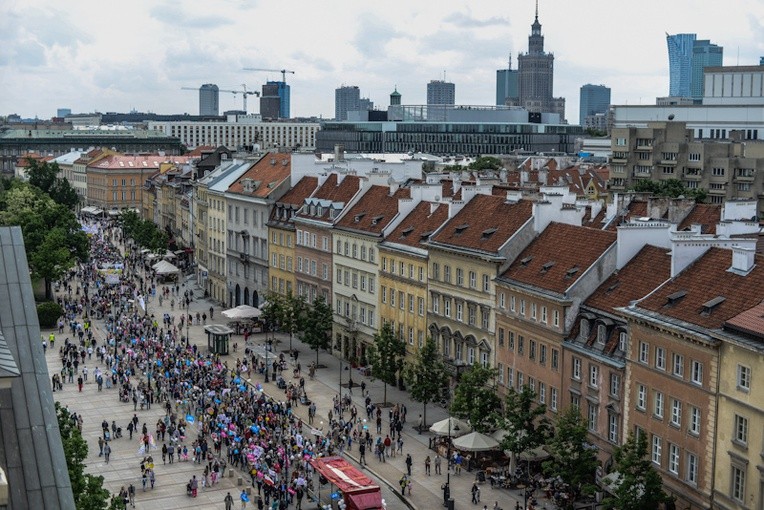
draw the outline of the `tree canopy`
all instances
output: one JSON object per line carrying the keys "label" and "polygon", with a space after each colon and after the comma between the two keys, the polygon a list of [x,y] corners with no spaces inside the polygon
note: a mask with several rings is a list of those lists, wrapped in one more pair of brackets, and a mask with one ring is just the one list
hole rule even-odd
{"label": "tree canopy", "polygon": [[286,323],[289,327],[291,321],[292,327],[299,328],[302,341],[313,348],[316,352],[316,366],[318,362],[319,349],[329,347],[333,322],[333,316],[332,309],[326,302],[323,296],[318,296],[314,301],[312,305],[307,305],[302,297],[301,295],[295,299],[288,300],[292,303],[288,308],[287,313]]}
{"label": "tree canopy", "polygon": [[404,377],[411,395],[412,399],[423,404],[423,424],[427,424],[427,404],[441,399],[448,384],[448,378],[444,364],[438,351],[436,343],[432,338],[428,337],[424,344],[417,352],[412,360],[405,363]]}
{"label": "tree canopy", "polygon": [[704,202],[707,198],[707,190],[700,188],[691,189],[684,186],[680,180],[676,179],[667,179],[663,180],[638,180],[629,190],[640,192],[648,192],[656,196],[676,198],[683,197],[694,200],[699,203]]}
{"label": "tree canopy", "polygon": [[57,176],[61,171],[58,163],[41,162],[31,159],[27,167],[27,175],[29,184],[39,188],[46,193],[57,203],[65,206],[70,210],[74,210],[76,206],[79,202],[79,198],[75,190],[66,178]]}
{"label": "tree canopy", "polygon": [[470,424],[474,430],[483,433],[489,432],[494,429],[500,417],[499,412],[502,403],[492,383],[497,374],[496,369],[484,367],[478,363],[474,363],[466,372],[462,373],[458,384],[455,389],[450,411],[456,417],[469,420]]}
{"label": "tree canopy", "polygon": [[621,447],[617,448],[614,454],[615,464],[614,469],[618,474],[615,484],[614,494],[606,498],[603,502],[606,508],[614,508],[620,510],[640,510],[648,508],[659,508],[660,504],[669,501],[667,494],[663,491],[661,477],[653,467],[648,455],[646,433],[636,435],[630,434],[627,440]]}
{"label": "tree canopy", "polygon": [[120,217],[125,235],[135,241],[139,246],[156,252],[166,250],[168,246],[169,238],[168,234],[157,226],[153,221],[143,219],[133,210],[123,211]]}
{"label": "tree canopy", "polygon": [[378,332],[374,335],[374,343],[367,350],[367,355],[372,368],[372,376],[383,381],[384,385],[384,392],[383,401],[387,403],[387,385],[396,383],[398,375],[401,371],[403,367],[403,358],[405,355],[405,344],[395,333],[390,322],[386,322]]}
{"label": "tree canopy", "polygon": [[529,386],[524,385],[519,392],[514,388],[510,388],[507,394],[505,402],[505,410],[503,419],[504,427],[508,433],[502,440],[502,448],[511,451],[514,455],[529,451],[544,444],[549,436],[550,432],[549,420],[545,416],[546,406],[536,402],[537,395]]}
{"label": "tree canopy", "polygon": [[492,156],[480,156],[474,161],[468,165],[468,169],[481,171],[486,170],[497,170],[503,167],[500,159]]}

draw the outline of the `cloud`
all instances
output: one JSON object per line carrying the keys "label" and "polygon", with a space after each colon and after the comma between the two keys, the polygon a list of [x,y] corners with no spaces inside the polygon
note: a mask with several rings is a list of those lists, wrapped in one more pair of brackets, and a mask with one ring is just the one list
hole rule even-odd
{"label": "cloud", "polygon": [[365,58],[378,58],[385,55],[385,45],[390,41],[400,35],[391,24],[385,22],[370,13],[362,13],[358,22],[358,29],[355,37],[352,42],[356,50]]}
{"label": "cloud", "polygon": [[508,27],[510,21],[506,18],[494,16],[486,19],[478,19],[467,13],[454,12],[443,19],[445,22],[464,28],[476,28],[494,26]]}
{"label": "cloud", "polygon": [[213,29],[232,25],[234,21],[230,18],[214,14],[201,16],[195,16],[189,15],[187,10],[182,8],[181,4],[169,3],[167,4],[157,5],[150,9],[149,14],[151,17],[160,22],[178,28],[205,29]]}

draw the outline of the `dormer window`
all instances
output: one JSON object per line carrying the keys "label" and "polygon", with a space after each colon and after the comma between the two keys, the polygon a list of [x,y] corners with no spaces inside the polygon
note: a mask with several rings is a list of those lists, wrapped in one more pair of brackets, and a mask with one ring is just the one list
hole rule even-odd
{"label": "dormer window", "polygon": [[549,261],[542,266],[541,272],[544,273],[545,273],[551,269],[555,264],[555,262],[553,261]]}
{"label": "dormer window", "polygon": [[523,258],[520,262],[522,264],[520,265],[527,266],[533,259],[533,257],[531,256]]}
{"label": "dormer window", "polygon": [[603,324],[599,324],[597,330],[597,342],[600,344],[604,344],[606,339],[607,331],[607,327]]}
{"label": "dormer window", "polygon": [[497,228],[491,228],[484,230],[482,233],[482,240],[489,239],[497,230]]}
{"label": "dormer window", "polygon": [[462,224],[455,227],[455,233],[458,234],[462,234],[464,230],[466,230],[469,226],[469,224]]}
{"label": "dormer window", "polygon": [[580,324],[580,336],[582,340],[586,340],[588,338],[590,331],[589,321],[586,319],[581,319]]}
{"label": "dormer window", "polygon": [[707,316],[717,307],[727,299],[723,296],[718,296],[702,304],[702,308],[701,315]]}
{"label": "dormer window", "polygon": [[355,223],[359,223],[365,215],[365,213],[360,213],[354,216],[354,221]]}
{"label": "dormer window", "polygon": [[408,236],[414,229],[413,225],[412,227],[408,227],[401,232],[401,237],[404,238]]}
{"label": "dormer window", "polygon": [[381,215],[380,215],[372,218],[371,225],[376,225],[385,217]]}
{"label": "dormer window", "polygon": [[571,268],[566,272],[566,277],[569,278],[571,278],[580,270],[578,266],[575,266]]}
{"label": "dormer window", "polygon": [[317,215],[319,216],[323,216],[323,207],[319,205],[318,207],[317,205]]}
{"label": "dormer window", "polygon": [[686,291],[685,290],[682,290],[675,292],[667,296],[667,305],[672,305],[676,303],[680,300],[686,295]]}

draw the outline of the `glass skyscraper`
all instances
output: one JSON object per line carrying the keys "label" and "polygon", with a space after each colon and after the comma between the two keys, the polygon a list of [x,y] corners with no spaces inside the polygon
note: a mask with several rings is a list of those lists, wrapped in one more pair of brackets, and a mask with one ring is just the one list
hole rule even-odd
{"label": "glass skyscraper", "polygon": [[693,99],[702,99],[703,95],[703,69],[707,67],[717,67],[723,65],[723,47],[713,44],[708,40],[695,40],[693,47],[691,88],[690,92]]}
{"label": "glass skyscraper", "polygon": [[696,34],[678,34],[672,35],[666,34],[669,60],[669,96],[676,97],[691,97],[692,66],[693,50],[694,43],[696,39]]}
{"label": "glass skyscraper", "polygon": [[603,114],[607,113],[611,99],[611,89],[603,85],[586,84],[580,88],[580,103],[579,124],[583,126],[587,116],[598,114]]}

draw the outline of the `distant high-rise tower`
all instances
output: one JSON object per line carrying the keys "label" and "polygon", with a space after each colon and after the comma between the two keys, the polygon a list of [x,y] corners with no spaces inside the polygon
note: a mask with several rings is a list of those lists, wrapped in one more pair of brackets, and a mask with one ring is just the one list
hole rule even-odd
{"label": "distant high-rise tower", "polygon": [[280,118],[281,112],[281,98],[279,94],[279,86],[281,82],[268,81],[262,87],[260,102],[260,113],[263,119],[276,119]]}
{"label": "distant high-rise tower", "polygon": [[565,98],[553,98],[554,54],[544,52],[544,37],[541,33],[541,25],[538,18],[538,2],[537,2],[534,22],[528,41],[528,52],[518,54],[518,70],[519,74],[518,87],[519,105],[525,108],[530,112],[539,113],[551,112],[559,114],[562,122],[565,118]]}
{"label": "distant high-rise tower", "polygon": [[390,104],[391,106],[396,105],[401,105],[401,95],[397,90],[397,85],[394,90],[390,95]]}
{"label": "distant high-rise tower", "polygon": [[693,47],[691,84],[690,89],[692,99],[700,100],[703,96],[703,86],[704,80],[703,73],[703,69],[707,67],[717,67],[723,65],[723,47],[713,44],[708,40],[695,40]]}
{"label": "distant high-rise tower", "polygon": [[518,90],[518,79],[519,75],[518,70],[513,70],[511,67],[511,55],[510,55],[507,69],[500,69],[496,71],[496,105],[507,105],[507,98],[517,99],[519,97]]}
{"label": "distant high-rise tower", "polygon": [[214,84],[203,84],[199,90],[199,116],[219,116],[219,87]]}
{"label": "distant high-rise tower", "polygon": [[455,105],[455,84],[453,83],[442,80],[431,80],[427,85],[427,105]]}
{"label": "distant high-rise tower", "polygon": [[342,121],[347,119],[347,112],[360,110],[360,89],[356,86],[342,86],[335,90],[335,120]]}
{"label": "distant high-rise tower", "polygon": [[580,101],[579,124],[583,126],[587,116],[607,113],[610,104],[611,96],[611,89],[603,85],[586,84],[580,88]]}
{"label": "distant high-rise tower", "polygon": [[692,64],[693,50],[694,43],[696,39],[696,34],[678,34],[672,35],[666,34],[669,62],[669,96],[676,97],[691,97]]}

